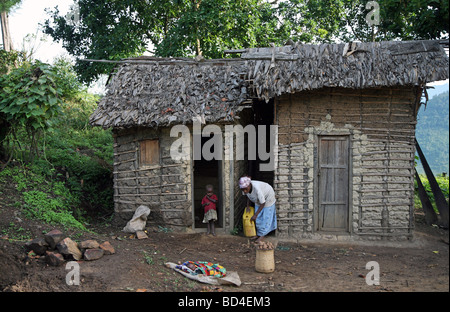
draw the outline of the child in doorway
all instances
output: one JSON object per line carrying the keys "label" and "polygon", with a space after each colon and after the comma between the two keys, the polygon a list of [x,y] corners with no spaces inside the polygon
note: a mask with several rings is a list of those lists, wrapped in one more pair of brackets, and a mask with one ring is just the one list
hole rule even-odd
{"label": "child in doorway", "polygon": [[204,216],[203,223],[207,223],[207,235],[211,234],[215,237],[215,228],[214,223],[217,219],[216,202],[217,204],[218,198],[213,192],[213,187],[211,184],[207,184],[209,185],[206,185],[206,190],[207,194],[203,197],[201,204],[204,209]]}

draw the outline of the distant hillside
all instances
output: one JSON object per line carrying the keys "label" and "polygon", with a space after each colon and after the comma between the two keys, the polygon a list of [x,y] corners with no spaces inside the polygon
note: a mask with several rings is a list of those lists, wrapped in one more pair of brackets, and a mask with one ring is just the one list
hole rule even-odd
{"label": "distant hillside", "polygon": [[[419,143],[432,170],[435,175],[440,174],[443,172],[449,173],[449,92],[447,88],[447,91],[434,96],[429,100],[426,107],[422,106],[419,111],[418,116],[418,122],[416,130],[416,136]],[[420,174],[424,172],[421,164],[418,164],[417,168]]]}
{"label": "distant hillside", "polygon": [[446,84],[433,85],[428,85],[433,87],[426,90],[430,99],[434,97],[434,96],[445,92],[449,90],[449,83],[444,83]]}

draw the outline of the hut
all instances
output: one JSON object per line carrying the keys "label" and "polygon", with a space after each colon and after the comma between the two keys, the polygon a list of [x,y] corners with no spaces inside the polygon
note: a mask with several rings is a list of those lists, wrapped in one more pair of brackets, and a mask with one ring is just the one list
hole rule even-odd
{"label": "hut", "polygon": [[[248,174],[273,186],[277,195],[278,238],[386,239],[409,239],[413,234],[415,129],[417,114],[426,83],[448,78],[448,57],[439,41],[407,41],[308,45],[298,43],[281,47],[255,48],[227,52],[240,54],[234,58],[207,60],[202,59],[142,57],[122,60],[95,112],[89,118],[92,125],[114,129],[114,198],[116,219],[124,223],[139,205],[144,204],[151,208],[150,222],[180,230],[197,230],[203,228],[200,204],[206,184],[213,184],[218,198],[218,227],[227,233],[238,225],[245,201],[237,185],[238,176]],[[174,158],[170,150],[179,145],[182,136],[186,145],[181,144],[187,157]],[[209,140],[216,135],[224,140],[212,146]],[[213,158],[198,153],[199,149],[213,152]],[[245,129],[232,132],[231,140],[225,137],[229,129]],[[240,158],[234,151],[243,148]]]}

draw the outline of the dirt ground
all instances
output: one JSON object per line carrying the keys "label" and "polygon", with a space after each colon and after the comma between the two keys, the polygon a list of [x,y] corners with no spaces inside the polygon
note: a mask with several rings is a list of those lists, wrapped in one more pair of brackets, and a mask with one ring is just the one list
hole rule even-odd
{"label": "dirt ground", "polygon": [[[144,291],[155,292],[321,292],[449,292],[449,259],[448,230],[425,226],[421,215],[417,214],[415,238],[411,241],[399,242],[338,243],[334,242],[289,242],[277,241],[275,237],[267,237],[277,245],[275,252],[275,272],[266,274],[255,272],[256,248],[246,237],[227,235],[207,236],[203,233],[190,234],[169,232],[165,229],[147,227],[149,239],[137,240],[122,232],[120,228],[97,228],[94,235],[89,233],[74,237],[69,234],[73,240],[95,239],[101,242],[108,240],[117,252],[112,255],[106,255],[95,261],[79,261],[81,285],[66,285],[66,275],[72,270],[64,265],[57,267],[48,266],[42,258],[29,258],[23,248],[25,240],[11,238],[15,229],[15,238],[20,231],[36,237],[54,227],[18,217],[14,209],[2,206],[0,212],[0,290],[16,292],[71,292],[75,291],[128,292]],[[192,281],[164,266],[165,262],[182,262],[187,260],[211,261],[223,265],[227,270],[237,271],[242,282],[242,286],[213,286]],[[378,262],[380,270],[380,285],[367,285],[365,277],[369,272],[365,264],[370,261]]]}

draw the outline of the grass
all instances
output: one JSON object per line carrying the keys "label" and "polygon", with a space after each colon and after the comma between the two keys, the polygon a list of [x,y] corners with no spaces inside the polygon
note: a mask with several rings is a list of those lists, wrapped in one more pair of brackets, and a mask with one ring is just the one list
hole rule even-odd
{"label": "grass", "polygon": [[32,237],[31,233],[25,229],[20,225],[17,224],[13,222],[10,222],[7,228],[3,228],[1,231],[1,235],[5,237],[9,240],[16,241],[27,241],[31,239]]}
{"label": "grass", "polygon": [[48,179],[33,170],[33,168],[28,168],[16,166],[11,168],[7,168],[0,173],[0,178],[10,177],[13,180],[18,196],[15,206],[22,209],[24,216],[26,217],[40,220],[50,224],[60,224],[67,228],[72,228],[87,231],[86,227],[82,222],[83,218],[79,216],[78,220],[74,217],[73,213],[79,205],[79,201],[77,197],[73,195],[63,182]]}

